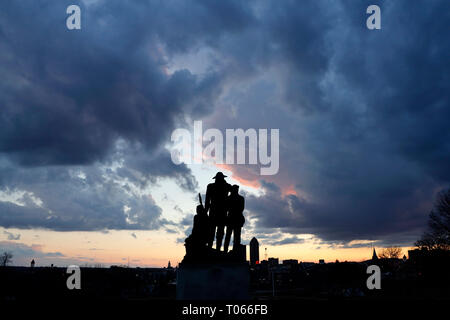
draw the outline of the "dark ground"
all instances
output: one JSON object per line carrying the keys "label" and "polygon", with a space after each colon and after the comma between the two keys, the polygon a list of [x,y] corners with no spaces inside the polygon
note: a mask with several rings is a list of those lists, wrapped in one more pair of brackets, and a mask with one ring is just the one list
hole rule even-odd
{"label": "dark ground", "polygon": [[[350,262],[319,264],[310,264],[270,265],[266,263],[250,267],[250,297],[255,301],[300,300],[306,301],[343,300],[375,301],[384,300],[450,300],[450,259],[448,254],[444,256],[424,257],[412,260],[390,259],[358,263]],[[130,268],[122,267],[100,268],[81,268],[81,290],[69,290],[66,285],[67,278],[71,275],[66,273],[66,268],[54,267],[0,267],[0,301],[36,301],[40,300],[63,301],[67,300],[100,301],[120,301],[174,300],[176,295],[176,268]],[[370,275],[365,272],[369,264],[377,264],[381,269],[381,290],[367,290],[366,281]]]}

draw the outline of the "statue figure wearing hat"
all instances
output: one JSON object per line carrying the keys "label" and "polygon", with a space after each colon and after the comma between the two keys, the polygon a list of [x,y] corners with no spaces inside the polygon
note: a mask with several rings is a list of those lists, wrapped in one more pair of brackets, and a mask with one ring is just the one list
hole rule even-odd
{"label": "statue figure wearing hat", "polygon": [[218,172],[213,179],[215,179],[215,183],[208,184],[206,193],[205,206],[205,212],[209,211],[210,225],[211,225],[208,246],[212,247],[215,236],[216,238],[216,248],[219,252],[222,244],[227,216],[227,204],[228,196],[231,190],[231,185],[225,181],[225,176],[222,172]]}

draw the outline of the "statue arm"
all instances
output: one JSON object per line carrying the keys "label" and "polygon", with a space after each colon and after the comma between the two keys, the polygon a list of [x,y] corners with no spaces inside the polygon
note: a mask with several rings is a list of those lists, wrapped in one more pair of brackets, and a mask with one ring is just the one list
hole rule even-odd
{"label": "statue arm", "polygon": [[208,211],[210,207],[211,198],[210,193],[210,189],[209,185],[208,185],[205,198],[205,213],[208,213]]}
{"label": "statue arm", "polygon": [[240,202],[241,206],[240,210],[241,214],[241,229],[245,223],[245,218],[243,214],[245,206],[245,199],[246,198],[242,197]]}

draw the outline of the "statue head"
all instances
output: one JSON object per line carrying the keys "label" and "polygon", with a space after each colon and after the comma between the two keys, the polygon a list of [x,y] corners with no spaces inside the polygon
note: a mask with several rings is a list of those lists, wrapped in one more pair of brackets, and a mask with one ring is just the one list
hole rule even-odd
{"label": "statue head", "polygon": [[203,212],[205,211],[203,205],[198,205],[196,208],[196,213],[200,215],[205,213]]}
{"label": "statue head", "polygon": [[221,172],[217,172],[215,176],[215,177],[212,178],[216,180],[216,182],[220,181],[219,182],[226,180],[224,178],[228,176],[226,176]]}

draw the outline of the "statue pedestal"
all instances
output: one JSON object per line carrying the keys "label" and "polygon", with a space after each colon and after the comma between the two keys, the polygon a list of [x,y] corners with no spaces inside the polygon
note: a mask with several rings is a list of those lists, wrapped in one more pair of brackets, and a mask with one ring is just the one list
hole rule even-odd
{"label": "statue pedestal", "polygon": [[178,300],[240,300],[249,299],[249,267],[247,263],[240,263],[215,263],[195,264],[181,263],[177,271],[177,281],[176,296]]}

